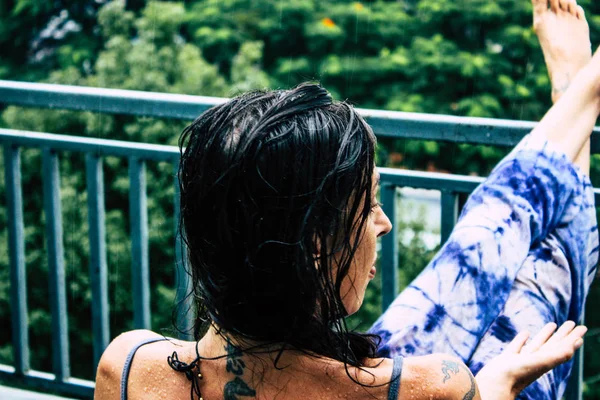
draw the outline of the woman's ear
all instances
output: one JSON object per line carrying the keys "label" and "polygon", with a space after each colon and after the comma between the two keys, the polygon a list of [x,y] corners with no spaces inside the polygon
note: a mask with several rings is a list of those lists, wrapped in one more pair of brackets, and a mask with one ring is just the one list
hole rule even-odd
{"label": "woman's ear", "polygon": [[318,235],[314,235],[313,238],[314,249],[313,254],[313,259],[315,263],[315,266],[317,270],[319,269],[320,259],[322,255],[322,250],[321,252],[322,247],[321,242],[322,244],[322,240]]}
{"label": "woman's ear", "polygon": [[313,241],[314,243],[314,247],[315,251],[313,252],[313,256],[316,264],[318,267],[318,260],[321,256],[321,243],[320,241],[316,236]]}

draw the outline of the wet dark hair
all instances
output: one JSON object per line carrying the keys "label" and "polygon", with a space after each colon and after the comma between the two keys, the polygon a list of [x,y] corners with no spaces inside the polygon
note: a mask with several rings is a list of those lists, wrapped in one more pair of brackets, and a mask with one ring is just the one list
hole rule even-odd
{"label": "wet dark hair", "polygon": [[377,346],[376,336],[352,332],[347,329],[344,318],[346,313],[340,294],[340,286],[349,269],[371,208],[373,168],[376,139],[371,129],[350,105],[344,102],[333,102],[328,92],[317,84],[303,84],[294,89],[247,93],[208,110],[184,130],[180,139],[181,157],[179,172],[181,199],[181,233],[187,251],[197,315],[195,323],[196,340],[210,323],[238,342],[277,344],[319,356],[330,357],[353,366],[363,366],[366,357],[375,357]]}

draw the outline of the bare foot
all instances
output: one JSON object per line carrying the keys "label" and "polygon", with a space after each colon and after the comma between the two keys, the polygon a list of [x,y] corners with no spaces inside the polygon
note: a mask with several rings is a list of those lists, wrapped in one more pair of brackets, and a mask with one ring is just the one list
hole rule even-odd
{"label": "bare foot", "polygon": [[588,64],[591,58],[591,45],[589,35],[589,27],[582,8],[578,6],[575,0],[532,0],[533,6],[533,26],[541,45],[552,84],[552,98],[554,102],[562,95],[581,68]]}
{"label": "bare foot", "polygon": [[[589,35],[589,27],[582,7],[577,4],[575,0],[532,0],[533,6],[533,26],[540,42],[552,85],[552,100],[555,104],[570,85],[572,80],[584,66],[588,64],[592,56]],[[590,143],[588,139],[574,161],[584,174],[589,174],[590,155]]]}

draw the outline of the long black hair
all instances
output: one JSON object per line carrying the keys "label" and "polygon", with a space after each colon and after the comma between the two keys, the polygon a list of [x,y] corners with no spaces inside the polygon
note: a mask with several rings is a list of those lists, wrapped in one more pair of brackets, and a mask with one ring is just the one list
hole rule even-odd
{"label": "long black hair", "polygon": [[340,294],[341,281],[347,274],[371,208],[372,179],[376,141],[372,130],[350,105],[344,102],[333,102],[328,92],[318,84],[303,84],[294,89],[247,93],[208,110],[184,130],[180,139],[181,157],[179,172],[181,199],[181,234],[187,251],[197,315],[195,326],[196,337],[211,323],[238,342],[277,344],[319,356],[329,357],[360,368],[367,357],[376,357],[377,337],[348,331],[344,321],[346,313]]}

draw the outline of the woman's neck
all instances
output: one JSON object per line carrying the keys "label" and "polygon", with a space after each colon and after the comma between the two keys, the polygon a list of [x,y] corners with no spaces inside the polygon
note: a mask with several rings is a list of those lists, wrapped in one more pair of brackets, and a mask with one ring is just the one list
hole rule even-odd
{"label": "woman's neck", "polygon": [[267,343],[263,342],[237,338],[236,336],[227,333],[212,323],[206,334],[201,339],[198,344],[200,349],[202,349],[203,357],[209,358],[223,356],[232,353],[241,353],[254,356],[261,358],[265,357],[274,360],[285,347],[282,343]]}

